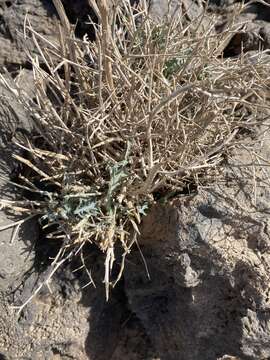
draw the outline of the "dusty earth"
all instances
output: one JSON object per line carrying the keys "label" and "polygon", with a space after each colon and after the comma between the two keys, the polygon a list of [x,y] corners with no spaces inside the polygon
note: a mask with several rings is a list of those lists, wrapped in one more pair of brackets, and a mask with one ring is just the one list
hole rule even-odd
{"label": "dusty earth", "polygon": [[[269,216],[270,208],[269,167],[261,166],[270,156],[269,127],[256,124],[248,131],[239,134],[239,147],[226,161],[226,176],[215,185],[186,190],[172,201],[155,206],[143,222],[140,243],[149,272],[149,278],[139,251],[135,249],[127,261],[125,274],[122,281],[112,293],[109,302],[105,301],[103,283],[103,259],[94,247],[87,249],[86,263],[96,264],[92,268],[97,288],[84,286],[89,280],[85,271],[77,270],[82,265],[79,258],[59,270],[51,280],[49,288],[45,286],[18,315],[18,307],[25,302],[50,273],[49,258],[56,254],[57,246],[46,239],[40,232],[37,222],[31,218],[21,226],[18,232],[13,227],[0,232],[0,359],[51,360],[65,359],[84,360],[181,360],[270,359],[270,229]],[[2,73],[7,70],[23,90],[31,93],[32,74],[28,54],[35,54],[30,42],[26,54],[23,50],[23,25],[26,14],[36,32],[53,39],[58,30],[58,17],[50,0],[14,0],[0,2],[0,64]],[[11,157],[14,150],[9,143],[14,130],[31,132],[30,117],[6,89],[0,88],[0,196],[8,199],[16,197],[14,189],[6,180],[14,176],[16,169]],[[224,52],[224,56],[238,56],[242,50],[252,55],[260,48],[267,50],[270,46],[270,7],[254,1],[238,19],[239,23],[246,22],[232,38]],[[62,0],[70,21],[77,24],[76,33],[78,37],[87,35],[93,39],[93,30],[85,23],[92,14],[87,1]],[[221,32],[237,4],[232,0],[211,0],[208,11],[220,14],[216,29]],[[192,0],[180,2],[175,0],[171,4],[184,13],[190,22],[201,11],[202,5]],[[153,0],[151,4],[152,15],[159,19],[167,11],[166,0]],[[0,210],[0,227],[19,220]],[[244,165],[254,161],[259,166],[251,168]],[[241,146],[248,140],[249,146]],[[264,61],[269,62],[268,54]]]}

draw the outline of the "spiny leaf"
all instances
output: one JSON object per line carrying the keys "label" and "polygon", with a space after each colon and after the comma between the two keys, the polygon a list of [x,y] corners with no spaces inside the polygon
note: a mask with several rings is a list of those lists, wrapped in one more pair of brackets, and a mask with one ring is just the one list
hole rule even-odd
{"label": "spiny leaf", "polygon": [[96,216],[99,212],[98,207],[97,209],[97,204],[95,200],[90,200],[80,199],[80,201],[78,207],[75,209],[74,214],[80,216],[78,217],[83,217],[87,215]]}

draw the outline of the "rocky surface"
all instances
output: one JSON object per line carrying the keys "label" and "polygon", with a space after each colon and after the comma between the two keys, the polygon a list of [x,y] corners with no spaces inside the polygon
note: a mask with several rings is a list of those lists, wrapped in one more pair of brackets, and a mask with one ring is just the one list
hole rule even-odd
{"label": "rocky surface", "polygon": [[[269,268],[270,264],[269,185],[269,160],[270,153],[269,128],[255,125],[239,134],[239,148],[226,160],[227,178],[214,186],[198,188],[193,194],[186,194],[167,204],[154,207],[142,225],[142,234],[139,243],[147,265],[147,270],[139,251],[134,250],[128,260],[124,278],[111,295],[110,302],[106,302],[102,283],[103,261],[92,248],[95,266],[94,271],[97,288],[84,287],[89,280],[85,271],[76,270],[82,265],[77,258],[58,271],[47,286],[43,286],[38,295],[18,314],[16,306],[22,305],[46,279],[50,270],[47,259],[57,251],[55,245],[42,238],[34,218],[20,226],[17,233],[11,228],[0,232],[0,359],[51,360],[65,359],[124,360],[253,360],[270,358],[270,289]],[[8,68],[19,85],[31,93],[32,73],[22,40],[24,20],[26,13],[34,29],[53,40],[58,26],[57,14],[51,2],[38,0],[0,1],[0,64]],[[12,94],[0,88],[0,186],[1,198],[14,199],[15,190],[7,180],[14,172],[11,141],[13,131],[31,131],[30,118]],[[227,56],[237,56],[242,49],[250,54],[250,61],[256,61],[256,50],[260,47],[269,49],[269,8],[262,4],[252,3],[238,19],[241,25],[223,53]],[[93,17],[86,1],[62,1],[73,24],[78,19],[77,36],[94,36],[85,23],[88,14]],[[210,2],[211,8],[219,16],[218,31],[226,29],[228,16],[238,4],[229,1]],[[181,8],[190,20],[200,14],[203,5],[194,1],[181,3]],[[166,15],[168,8],[166,0],[152,0],[151,10],[156,19]],[[0,227],[21,219],[0,209]],[[178,9],[179,1],[172,1],[173,10]],[[33,55],[33,49],[29,44],[28,52]],[[245,139],[249,140],[249,147],[245,146]],[[18,71],[21,66],[25,68],[23,73]],[[246,166],[253,161],[254,167]]]}
{"label": "rocky surface", "polygon": [[[11,213],[2,210],[0,213],[0,228],[13,223],[19,224],[8,228],[0,232],[0,291],[5,290],[19,278],[21,281],[21,275],[33,266],[34,250],[33,248],[35,239],[37,239],[37,226],[35,221],[31,219],[22,224],[18,223],[22,218],[22,216],[15,216]],[[0,89],[0,119],[1,117],[0,139],[0,197],[7,201],[11,201],[15,200],[15,189],[9,181],[13,172],[15,171],[11,155],[15,152],[10,144],[10,140],[13,132],[22,127],[26,131],[30,131],[30,125],[27,120],[27,115],[22,107],[17,102],[12,94],[2,86]]]}
{"label": "rocky surface", "polygon": [[30,23],[33,28],[41,35],[46,37],[49,41],[53,39],[58,30],[58,25],[57,16],[54,8],[50,1],[34,0],[15,0],[10,1],[0,1],[0,45],[1,49],[0,62],[0,66],[6,66],[11,72],[15,71],[15,75],[21,66],[30,67],[30,62],[29,55],[33,55],[34,48],[31,42],[24,42],[24,28],[26,24]]}

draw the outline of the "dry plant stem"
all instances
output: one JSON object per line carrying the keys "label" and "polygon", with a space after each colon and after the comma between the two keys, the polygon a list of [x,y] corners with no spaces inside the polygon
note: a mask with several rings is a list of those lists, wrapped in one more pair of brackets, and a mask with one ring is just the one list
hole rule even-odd
{"label": "dry plant stem", "polygon": [[69,34],[71,30],[69,21],[66,15],[63,4],[62,3],[60,0],[53,0],[53,3],[61,20],[61,22],[64,27],[64,28],[68,35]]}
{"label": "dry plant stem", "polygon": [[[3,231],[8,229],[11,228],[15,227],[16,229],[15,234],[18,230],[21,225],[27,221],[35,217],[36,216],[35,214],[33,215],[27,216],[27,217],[21,220],[5,225],[4,225],[0,227],[0,231]],[[11,243],[13,243],[16,233],[15,236],[14,237],[14,233],[12,239]]]}
{"label": "dry plant stem", "polygon": [[102,33],[101,44],[103,55],[105,75],[109,88],[109,89],[112,93],[114,97],[115,95],[115,91],[112,73],[112,66],[110,56],[110,49],[113,45],[113,40],[111,34],[110,21],[109,23],[110,13],[110,8],[109,3],[105,0],[100,0],[99,5],[99,11],[101,19]]}
{"label": "dry plant stem", "polygon": [[[153,154],[152,136],[151,133],[152,123],[154,118],[162,109],[163,108],[172,101],[183,92],[187,91],[194,87],[196,85],[192,84],[189,84],[182,87],[179,87],[168,96],[159,103],[151,112],[148,117],[147,136],[149,147],[149,169],[152,169],[154,165]],[[153,175],[154,174],[150,174],[150,181],[152,181]]]}
{"label": "dry plant stem", "polygon": [[[72,38],[73,36],[73,32],[71,31],[71,27],[63,6],[62,2],[59,0],[53,0],[54,5],[57,11],[64,29],[65,35],[65,39],[67,43],[69,49],[72,62],[77,63],[76,53],[75,44]],[[79,80],[81,87],[82,90],[86,90],[84,81],[83,80],[80,70],[76,65],[75,67],[75,71]],[[69,76],[68,77],[66,80],[68,80]]]}
{"label": "dry plant stem", "polygon": [[83,266],[82,264],[82,268],[84,268],[89,278],[89,282],[82,287],[82,289],[86,288],[87,286],[92,285],[93,285],[95,289],[96,287],[95,283],[92,277],[91,271],[88,270],[86,265],[85,262],[82,250],[80,253],[81,259]]}
{"label": "dry plant stem", "polygon": [[[13,158],[22,163],[26,165],[30,168],[32,169],[42,177],[46,179],[49,176],[46,173],[39,169],[28,160],[18,155],[13,155]],[[61,184],[58,182],[53,182],[60,187],[61,187]]]}
{"label": "dry plant stem", "polygon": [[97,4],[96,0],[88,0],[88,3],[91,9],[92,7],[93,9],[99,20],[99,21],[101,20],[101,16],[99,10],[99,8]]}
{"label": "dry plant stem", "polygon": [[[17,315],[18,317],[27,304],[29,304],[39,293],[44,285],[46,285],[50,290],[49,282],[50,284],[51,279],[55,273],[66,261],[72,257],[73,253],[74,252],[70,252],[67,256],[63,258],[56,263],[53,268],[50,272],[45,281],[44,281],[38,286],[34,292],[22,305],[18,306],[11,306],[11,308],[17,310]],[[59,251],[62,252],[62,249]]]}

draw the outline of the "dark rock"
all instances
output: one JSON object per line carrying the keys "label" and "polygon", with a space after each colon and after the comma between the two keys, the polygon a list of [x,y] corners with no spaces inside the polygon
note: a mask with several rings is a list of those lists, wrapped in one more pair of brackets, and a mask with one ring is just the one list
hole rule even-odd
{"label": "dark rock", "polygon": [[[235,35],[233,35],[230,41],[227,45],[224,51],[225,57],[234,56],[238,56],[243,52],[245,53],[249,51],[260,50],[266,50],[270,48],[270,7],[262,4],[256,4],[247,5],[243,12],[235,18],[235,26],[239,25]],[[228,23],[228,16],[224,15],[226,20],[217,26],[218,32],[224,31]]]}
{"label": "dark rock", "polygon": [[1,49],[0,60],[0,65],[5,65],[11,70],[17,70],[20,65],[31,67],[29,56],[34,52],[34,47],[32,41],[26,42],[23,38],[25,20],[27,19],[35,31],[46,37],[49,41],[53,40],[58,32],[57,27],[58,21],[53,7],[50,2],[39,0],[20,0],[16,1],[5,2],[2,6],[2,11],[0,22],[0,45]]}
{"label": "dark rock", "polygon": [[[253,344],[248,343],[243,327],[243,321],[251,309],[264,309],[261,290],[266,286],[268,279],[267,271],[257,258],[257,249],[253,251],[248,248],[247,242],[254,232],[259,233],[260,224],[241,217],[237,218],[218,197],[215,202],[214,196],[205,192],[186,203],[181,201],[174,210],[178,217],[178,224],[170,221],[173,210],[169,210],[163,221],[166,230],[161,235],[152,228],[153,239],[156,235],[156,243],[151,242],[143,245],[145,239],[141,238],[142,248],[150,275],[150,281],[145,274],[140,257],[135,263],[134,254],[126,272],[126,290],[131,308],[141,321],[161,359],[172,359],[213,360],[226,354],[231,354],[242,359],[249,358],[251,351],[255,351],[253,359],[261,358],[262,354],[267,352],[263,338],[259,337],[258,326],[266,330],[265,339],[269,335],[265,321],[260,316],[258,321],[250,324],[253,334]],[[179,275],[173,270],[176,263],[177,254],[180,261],[180,270],[192,267],[193,272],[191,287],[187,287],[182,278],[179,282]],[[181,225],[174,242],[172,242],[172,232]],[[167,226],[168,221],[171,226],[171,232]],[[152,215],[157,219],[160,215]],[[158,240],[163,236],[164,241]]]}
{"label": "dark rock", "polygon": [[[30,297],[41,282],[44,281],[48,272],[38,275],[34,271],[12,295],[5,295],[5,302],[0,300],[0,348],[4,351],[9,359],[23,359],[28,360],[37,359],[60,359],[87,360],[84,350],[84,341],[88,332],[88,323],[87,321],[89,309],[80,304],[81,292],[77,282],[74,280],[74,276],[67,267],[66,271],[61,270],[61,274],[59,274],[59,282],[57,282],[58,275],[50,282],[50,288],[54,291],[51,294],[46,286],[37,295],[21,312],[18,317],[16,314],[17,309],[12,310],[11,305],[20,305]],[[70,288],[70,295],[65,298],[62,295],[61,280],[65,281],[65,286]]]}
{"label": "dark rock", "polygon": [[[21,280],[26,272],[32,267],[34,259],[34,247],[38,232],[36,220],[30,219],[18,226],[10,227],[5,230],[0,231],[0,290],[6,289],[9,286],[17,279]],[[9,182],[11,173],[14,169],[12,154],[14,151],[10,142],[12,136],[12,132],[19,128],[30,129],[30,125],[29,119],[22,106],[16,100],[13,94],[1,86],[0,93],[0,187],[0,195],[1,199],[11,201],[16,199],[16,192],[17,188],[13,186]],[[0,211],[0,228],[12,223],[18,222],[28,215],[14,215],[2,209]]]}
{"label": "dark rock", "polygon": [[270,48],[270,39],[269,35],[270,31],[270,23],[258,20],[251,23],[247,23],[237,34],[233,36],[230,42],[224,52],[225,56],[232,56],[239,55],[243,52],[246,52],[256,50],[265,50]]}
{"label": "dark rock", "polygon": [[21,69],[21,70],[18,74],[15,80],[18,87],[21,91],[25,95],[31,98],[32,100],[35,96],[35,82],[33,72],[32,70],[25,69]]}
{"label": "dark rock", "polygon": [[170,1],[166,0],[151,0],[150,3],[149,7],[151,16],[156,19],[159,20],[165,17],[165,16],[169,16],[169,17],[177,15],[181,15],[182,11],[182,6],[181,1],[177,0]]}
{"label": "dark rock", "polygon": [[[146,272],[139,253],[133,252],[125,274],[125,285],[130,307],[141,321],[160,358],[176,360],[257,359],[267,359],[270,355],[269,347],[270,325],[270,295],[269,283],[270,245],[269,218],[270,207],[268,183],[269,175],[269,167],[263,165],[269,157],[270,147],[266,127],[253,128],[256,138],[260,138],[261,142],[254,142],[251,153],[248,148],[237,149],[227,165],[227,177],[225,183],[200,190],[197,195],[181,198],[161,207],[156,206],[144,221],[140,241],[141,248],[148,268]],[[256,167],[255,181],[252,164],[255,158],[261,166]],[[149,271],[150,279],[146,276]]]}
{"label": "dark rock", "polygon": [[265,64],[265,65],[270,64],[270,53],[268,52],[259,53],[256,51],[251,51],[246,54],[245,61],[246,61],[250,64],[258,64],[258,62]]}
{"label": "dark rock", "polygon": [[188,287],[193,287],[197,286],[200,280],[199,279],[199,274],[191,268],[191,261],[189,255],[186,253],[182,253],[178,258],[175,264],[173,271],[174,276],[175,280],[180,286],[190,288]]}
{"label": "dark rock", "polygon": [[263,21],[268,22],[270,21],[270,4],[267,5],[267,1],[265,1],[264,4],[259,2],[252,3],[247,5],[245,10],[244,10],[242,14],[245,15],[252,15],[252,16],[255,21],[259,20]]}
{"label": "dark rock", "polygon": [[149,5],[149,10],[151,17],[159,21],[163,18],[170,18],[178,16],[182,16],[186,17],[190,22],[200,17],[202,13],[203,9],[201,1],[189,0],[150,0]]}

